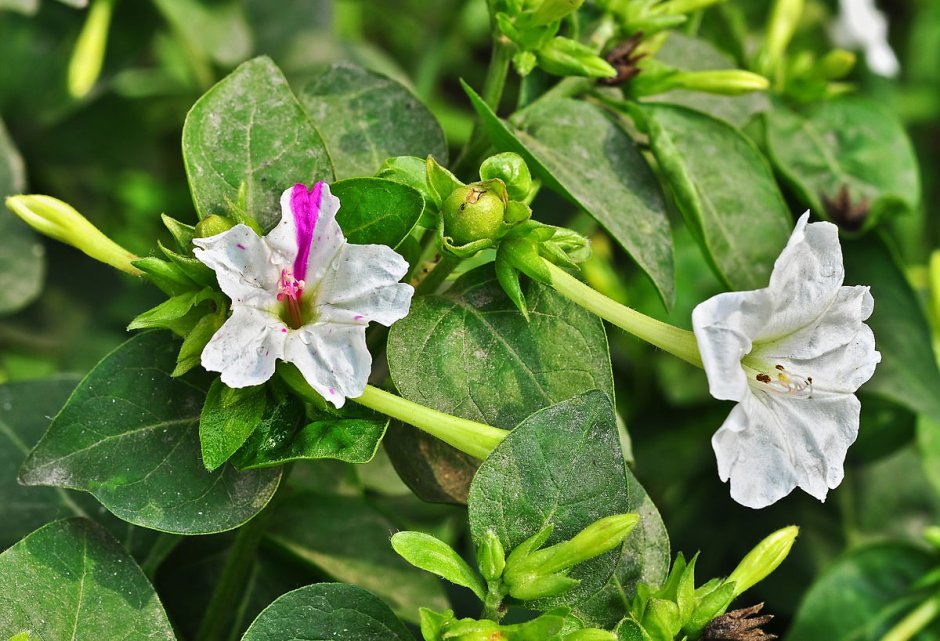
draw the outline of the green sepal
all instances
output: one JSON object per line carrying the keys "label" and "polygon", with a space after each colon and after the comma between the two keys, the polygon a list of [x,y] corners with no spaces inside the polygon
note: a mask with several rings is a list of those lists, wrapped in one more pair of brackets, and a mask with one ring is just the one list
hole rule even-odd
{"label": "green sepal", "polygon": [[137,316],[128,326],[127,330],[154,329],[169,329],[181,336],[187,335],[192,329],[205,312],[201,313],[195,318],[191,317],[195,307],[204,301],[216,299],[219,295],[211,289],[206,288],[200,291],[190,292],[172,297],[151,309]]}
{"label": "green sepal", "polygon": [[498,536],[494,530],[491,529],[486,531],[483,539],[477,549],[477,563],[482,575],[487,582],[496,582],[501,578],[506,564],[506,557],[504,548]]}
{"label": "green sepal", "polygon": [[561,37],[555,37],[536,50],[539,67],[548,73],[560,76],[583,76],[595,78],[602,78],[615,77],[618,73],[607,61],[602,58],[590,47],[572,39]]}
{"label": "green sepal", "polygon": [[444,167],[437,163],[433,156],[428,156],[425,163],[426,177],[431,199],[439,210],[443,202],[452,192],[461,187],[466,186],[456,176]]}
{"label": "green sepal", "polygon": [[184,273],[190,279],[199,285],[207,287],[215,287],[217,284],[217,279],[215,273],[206,265],[194,257],[181,254],[174,251],[168,248],[158,241],[158,246],[165,256]]}
{"label": "green sepal", "polygon": [[441,218],[438,225],[438,239],[440,248],[444,251],[458,258],[468,258],[487,248],[493,247],[496,243],[493,239],[485,238],[462,245],[457,245],[453,244],[453,238],[445,235],[444,228],[443,218]]}
{"label": "green sepal", "polygon": [[649,600],[643,617],[642,626],[653,641],[672,641],[682,628],[682,622],[680,618],[678,605],[674,601],[654,597]]}
{"label": "green sepal", "polygon": [[526,301],[520,285],[519,271],[512,264],[510,259],[506,256],[504,248],[507,243],[503,243],[497,251],[495,262],[495,272],[499,283],[505,293],[522,314],[527,322],[529,319]]}
{"label": "green sepal", "polygon": [[525,540],[513,549],[510,553],[507,559],[507,566],[521,562],[533,552],[542,546],[551,534],[554,528],[553,524],[549,524],[536,533]]}
{"label": "green sepal", "polygon": [[530,206],[523,202],[515,200],[510,200],[507,204],[504,216],[506,223],[511,224],[517,224],[529,220],[533,214]]}
{"label": "green sepal", "polygon": [[182,376],[200,363],[201,355],[212,336],[220,329],[225,320],[227,308],[222,306],[216,313],[206,314],[197,322],[186,336],[179,351],[176,366],[170,376],[175,377]]}
{"label": "green sepal", "polygon": [[452,610],[447,610],[441,613],[424,607],[419,608],[420,626],[420,631],[425,641],[443,641],[443,630],[447,623],[454,620],[454,614]]}
{"label": "green sepal", "polygon": [[551,285],[551,276],[539,251],[539,246],[530,235],[525,237],[505,240],[500,244],[500,253],[505,256],[506,261],[514,267],[528,276],[546,285]]}
{"label": "green sepal", "polygon": [[144,272],[144,276],[165,293],[171,296],[176,296],[201,287],[187,276],[181,268],[173,263],[156,257],[150,256],[132,261],[132,265]]}
{"label": "green sepal", "polygon": [[697,638],[713,619],[724,614],[734,598],[734,582],[724,582],[720,580],[715,580],[714,585],[706,592],[700,594],[705,586],[710,586],[711,582],[706,584],[696,592],[696,602],[692,612],[683,625],[682,632],[690,638]]}
{"label": "green sepal", "polygon": [[531,574],[518,576],[509,589],[509,596],[521,600],[533,600],[560,595],[572,589],[580,584],[580,580],[571,578],[560,573],[547,575]]}
{"label": "green sepal", "polygon": [[180,250],[184,252],[190,252],[192,247],[192,241],[195,236],[195,227],[181,222],[165,214],[161,214],[161,219],[167,229],[173,237]]}
{"label": "green sepal", "polygon": [[400,156],[386,159],[375,176],[403,184],[416,190],[423,196],[426,205],[416,225],[424,229],[433,229],[437,223],[440,203],[436,201],[437,195],[429,186],[425,159],[412,156]]}
{"label": "green sepal", "polygon": [[617,635],[611,632],[597,628],[585,628],[573,632],[563,637],[563,641],[618,641]]}
{"label": "green sepal", "polygon": [[450,582],[470,589],[481,601],[485,600],[487,590],[479,576],[463,559],[457,552],[444,542],[435,537],[421,532],[403,531],[392,535],[391,545],[395,552],[410,564],[440,577]]}

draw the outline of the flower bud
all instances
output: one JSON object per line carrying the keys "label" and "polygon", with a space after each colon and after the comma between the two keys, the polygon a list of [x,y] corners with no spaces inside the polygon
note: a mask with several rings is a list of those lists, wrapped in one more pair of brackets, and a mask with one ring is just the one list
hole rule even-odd
{"label": "flower bud", "polygon": [[856,55],[852,52],[841,49],[834,49],[825,55],[819,62],[817,68],[820,75],[827,80],[834,80],[842,78],[849,74],[855,66],[856,60]]}
{"label": "flower bud", "polygon": [[758,61],[758,70],[771,74],[775,72],[792,37],[795,32],[801,18],[804,8],[805,0],[776,0],[768,22],[764,45]]}
{"label": "flower bud", "polygon": [[442,210],[445,235],[453,239],[455,245],[464,245],[481,240],[498,238],[502,229],[506,204],[506,200],[490,188],[495,181],[489,181],[482,183],[476,183],[455,189],[443,202]]}
{"label": "flower bud", "polygon": [[194,238],[207,238],[229,230],[236,225],[233,221],[220,215],[212,214],[195,224]]}
{"label": "flower bud", "polygon": [[612,632],[596,628],[586,628],[574,632],[564,637],[564,641],[617,641],[618,637]]}
{"label": "flower bud", "polygon": [[37,231],[66,244],[70,244],[91,257],[135,276],[141,275],[141,271],[131,263],[139,258],[106,236],[96,227],[72,207],[66,203],[53,197],[42,195],[19,195],[6,198],[7,207]]}
{"label": "flower bud", "polygon": [[533,24],[542,25],[546,25],[559,20],[574,12],[583,4],[584,0],[543,0],[540,5],[536,8],[532,16]]}
{"label": "flower bud", "polygon": [[539,66],[548,73],[560,76],[579,76],[612,78],[617,75],[616,70],[605,60],[597,55],[593,49],[577,41],[562,37],[557,37],[550,40],[536,51]]}
{"label": "flower bud", "polygon": [[98,78],[103,64],[109,29],[115,0],[95,0],[88,9],[86,20],[75,46],[68,68],[68,92],[75,98],[79,99],[87,95]]}
{"label": "flower bud", "polygon": [[496,533],[492,530],[487,530],[483,536],[483,540],[477,551],[478,561],[478,566],[482,575],[487,582],[494,582],[500,579],[504,570],[506,563],[506,559],[504,549],[501,542]]}
{"label": "flower bud", "polygon": [[734,582],[734,597],[738,596],[765,578],[775,570],[787,556],[794,543],[799,531],[798,526],[789,526],[774,532],[761,541],[748,553],[731,574],[727,577],[726,582]]}
{"label": "flower bud", "polygon": [[532,180],[530,171],[524,159],[516,153],[506,152],[487,158],[482,164],[480,170],[480,176],[482,180],[501,179],[506,186],[509,199],[515,201],[523,201],[532,189]]}
{"label": "flower bud", "polygon": [[733,69],[731,70],[692,71],[677,73],[671,77],[672,88],[679,88],[723,95],[736,95],[769,89],[769,81],[764,77],[755,73],[742,70]]}

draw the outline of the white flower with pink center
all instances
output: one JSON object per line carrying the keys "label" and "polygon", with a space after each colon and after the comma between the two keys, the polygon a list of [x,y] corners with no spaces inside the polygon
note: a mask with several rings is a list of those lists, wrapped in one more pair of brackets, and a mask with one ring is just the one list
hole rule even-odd
{"label": "white flower with pink center", "polygon": [[739,402],[712,439],[721,480],[730,481],[732,499],[753,509],[771,505],[798,486],[821,501],[842,481],[845,453],[858,434],[860,404],[854,393],[871,376],[881,359],[871,330],[864,322],[874,309],[868,286],[843,286],[844,270],[837,226],[826,222],[808,224],[808,212],[801,217],[787,245],[775,263],[768,288],[719,294],[698,305],[693,311],[692,323],[712,397]]}
{"label": "white flower with pink center", "polygon": [[410,285],[398,282],[409,271],[407,261],[386,245],[349,245],[335,218],[341,204],[324,182],[319,182],[309,189],[300,183],[285,191],[281,199],[282,219],[264,238],[242,223],[220,234],[195,240],[195,257],[215,271],[220,288],[231,300],[232,315],[204,348],[201,359],[204,369],[221,373],[221,381],[232,389],[262,384],[272,376],[278,359],[294,364],[312,388],[338,408],[349,398],[360,397],[368,381],[372,359],[366,345],[365,332],[369,321],[388,326],[407,315],[414,290]]}

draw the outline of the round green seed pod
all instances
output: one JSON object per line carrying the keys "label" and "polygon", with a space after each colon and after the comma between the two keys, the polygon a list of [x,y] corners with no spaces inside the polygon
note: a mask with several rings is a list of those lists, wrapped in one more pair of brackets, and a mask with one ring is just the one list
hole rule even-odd
{"label": "round green seed pod", "polygon": [[483,188],[479,185],[469,185],[455,190],[445,199],[442,208],[445,235],[451,237],[455,245],[463,245],[483,239],[498,237],[503,224],[505,208],[503,200],[496,194]]}

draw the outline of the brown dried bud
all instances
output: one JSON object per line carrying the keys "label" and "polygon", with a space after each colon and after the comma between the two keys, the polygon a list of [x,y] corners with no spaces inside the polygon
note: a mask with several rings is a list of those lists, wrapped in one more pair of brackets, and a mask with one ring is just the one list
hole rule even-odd
{"label": "brown dried bud", "polygon": [[606,61],[616,70],[617,75],[611,78],[600,78],[599,82],[610,87],[625,84],[641,72],[637,64],[646,54],[633,55],[636,49],[642,40],[643,36],[642,32],[638,32],[625,41],[614,47],[605,57]]}
{"label": "brown dried bud", "polygon": [[863,225],[870,211],[870,203],[866,197],[857,202],[853,202],[847,185],[843,184],[834,196],[822,194],[823,204],[830,219],[840,227],[848,231],[858,231]]}
{"label": "brown dried bud", "polygon": [[706,626],[701,637],[701,641],[771,641],[778,638],[777,635],[766,633],[760,628],[773,619],[773,615],[751,616],[759,613],[764,606],[763,602],[747,608],[738,609],[715,618]]}

